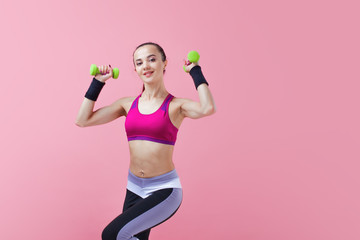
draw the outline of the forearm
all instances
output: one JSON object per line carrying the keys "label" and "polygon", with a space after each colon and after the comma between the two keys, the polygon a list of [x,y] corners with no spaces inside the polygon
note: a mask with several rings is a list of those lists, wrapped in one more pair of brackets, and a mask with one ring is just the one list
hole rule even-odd
{"label": "forearm", "polygon": [[96,102],[89,99],[85,98],[84,99],[82,103],[76,119],[76,125],[83,127],[87,124],[86,123],[90,118],[92,116],[95,103]]}
{"label": "forearm", "polygon": [[206,115],[214,114],[215,110],[215,104],[212,95],[208,86],[210,86],[209,85],[205,78],[203,74],[200,66],[197,65],[192,68],[191,69],[189,73],[193,79],[195,86],[196,90],[197,90],[199,95],[201,112],[202,112]]}
{"label": "forearm", "polygon": [[78,114],[76,121],[76,125],[84,127],[93,114],[93,111],[95,103],[105,83],[100,81],[95,78],[93,78],[89,88],[86,93]]}
{"label": "forearm", "polygon": [[199,96],[200,103],[202,111],[207,115],[209,115],[215,113],[216,109],[214,100],[210,90],[207,84],[200,84],[197,89]]}

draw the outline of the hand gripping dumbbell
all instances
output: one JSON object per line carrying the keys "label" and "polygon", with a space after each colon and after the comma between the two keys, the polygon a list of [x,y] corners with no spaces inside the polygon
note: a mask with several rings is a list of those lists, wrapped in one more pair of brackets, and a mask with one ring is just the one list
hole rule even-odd
{"label": "hand gripping dumbbell", "polygon": [[[90,75],[96,76],[95,75],[100,73],[100,72],[96,64],[92,64],[90,68]],[[119,75],[119,69],[117,68],[113,68],[112,71],[113,71],[112,74],[112,78],[117,79]]]}
{"label": "hand gripping dumbbell", "polygon": [[[200,56],[198,52],[194,51],[190,51],[187,56],[188,61],[192,63],[200,61],[199,60]],[[183,67],[184,71],[186,71],[186,67],[184,65]]]}

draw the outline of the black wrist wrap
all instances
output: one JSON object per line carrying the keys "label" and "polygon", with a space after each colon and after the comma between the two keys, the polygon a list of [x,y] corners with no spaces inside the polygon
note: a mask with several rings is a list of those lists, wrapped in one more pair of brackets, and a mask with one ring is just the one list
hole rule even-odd
{"label": "black wrist wrap", "polygon": [[202,70],[201,72],[201,67],[197,65],[198,66],[194,66],[190,71],[191,72],[189,72],[193,79],[196,89],[197,91],[198,86],[203,83],[207,84],[208,85],[209,85],[203,75]]}
{"label": "black wrist wrap", "polygon": [[92,81],[90,86],[88,90],[85,95],[85,97],[93,101],[96,101],[100,93],[100,92],[105,84],[105,82],[102,82],[94,78],[93,77],[93,81]]}

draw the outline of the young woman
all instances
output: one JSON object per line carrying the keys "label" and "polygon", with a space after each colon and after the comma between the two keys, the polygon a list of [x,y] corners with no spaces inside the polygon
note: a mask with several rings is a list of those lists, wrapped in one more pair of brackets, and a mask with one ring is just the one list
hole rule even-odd
{"label": "young woman", "polygon": [[215,112],[215,104],[207,83],[198,64],[185,61],[185,69],[192,77],[199,95],[199,102],[181,98],[175,98],[166,90],[163,78],[167,63],[165,52],[158,44],[148,42],[138,46],[134,52],[133,59],[135,70],[143,83],[143,90],[141,94],[135,97],[122,97],[110,105],[93,111],[95,103],[100,92],[105,83],[112,75],[112,66],[99,66],[100,73],[95,76],[85,96],[77,117],[76,124],[81,127],[91,126],[108,123],[122,116],[126,116],[125,129],[127,134],[130,152],[130,165],[128,175],[127,191],[123,208],[123,213],[114,219],[104,230],[102,234],[102,240],[123,240],[136,239],[145,240],[149,237],[150,229],[170,218],[178,209],[182,201],[182,188],[172,158],[178,130],[185,117],[195,119],[211,115]]}

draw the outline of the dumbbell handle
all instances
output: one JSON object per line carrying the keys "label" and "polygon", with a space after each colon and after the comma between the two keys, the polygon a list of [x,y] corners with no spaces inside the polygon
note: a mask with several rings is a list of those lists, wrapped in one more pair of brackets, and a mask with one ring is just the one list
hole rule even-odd
{"label": "dumbbell handle", "polygon": [[[100,73],[100,72],[96,64],[92,64],[90,68],[90,75],[96,76],[95,75]],[[117,68],[113,68],[112,73],[112,78],[117,79],[119,75],[119,69]]]}

